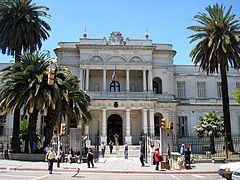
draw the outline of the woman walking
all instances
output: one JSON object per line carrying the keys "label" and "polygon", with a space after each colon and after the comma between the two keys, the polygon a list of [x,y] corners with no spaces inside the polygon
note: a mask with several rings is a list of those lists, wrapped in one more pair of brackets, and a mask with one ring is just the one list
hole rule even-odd
{"label": "woman walking", "polygon": [[56,154],[52,147],[51,147],[49,151],[47,153],[45,158],[48,162],[48,168],[49,174],[52,174],[53,166],[53,161],[55,160],[56,156]]}

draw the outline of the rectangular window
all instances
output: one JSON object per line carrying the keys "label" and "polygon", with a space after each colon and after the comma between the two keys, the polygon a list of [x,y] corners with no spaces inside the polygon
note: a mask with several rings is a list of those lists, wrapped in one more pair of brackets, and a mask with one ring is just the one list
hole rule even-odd
{"label": "rectangular window", "polygon": [[240,82],[236,82],[236,88],[240,88]]}
{"label": "rectangular window", "polygon": [[217,92],[218,98],[222,98],[222,86],[221,82],[217,82]]}
{"label": "rectangular window", "polygon": [[205,82],[197,82],[197,86],[198,96],[200,98],[205,98],[206,96]]}
{"label": "rectangular window", "polygon": [[187,116],[179,116],[178,119],[178,126],[179,136],[182,137],[188,136],[187,120]]}
{"label": "rectangular window", "polygon": [[185,91],[185,81],[178,81],[177,84],[177,93],[178,97],[183,98],[187,97],[186,96]]}

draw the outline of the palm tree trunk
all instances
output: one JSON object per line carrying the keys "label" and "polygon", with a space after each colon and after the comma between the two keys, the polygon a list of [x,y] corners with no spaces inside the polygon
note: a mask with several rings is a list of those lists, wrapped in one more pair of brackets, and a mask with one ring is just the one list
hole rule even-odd
{"label": "palm tree trunk", "polygon": [[46,146],[51,144],[51,141],[53,133],[53,128],[56,124],[57,116],[57,111],[55,110],[50,109],[52,108],[48,108],[47,117],[46,123],[45,136],[45,140],[43,146],[43,147],[47,147]]}
{"label": "palm tree trunk", "polygon": [[29,125],[28,130],[29,134],[29,138],[31,153],[33,153],[33,142],[35,141],[37,143],[36,131],[36,127],[37,121],[38,111],[34,109],[32,114],[31,112],[29,115]]}
{"label": "palm tree trunk", "polygon": [[230,116],[229,103],[228,86],[227,78],[226,69],[225,65],[222,62],[220,65],[221,76],[222,86],[222,98],[223,108],[224,124],[225,138],[227,145],[227,150],[234,152],[233,141],[232,143],[231,128]]}
{"label": "palm tree trunk", "polygon": [[18,153],[20,150],[19,136],[20,120],[20,109],[16,109],[14,112],[14,116],[13,129],[12,145],[12,149],[14,153]]}
{"label": "palm tree trunk", "polygon": [[[14,153],[16,153],[20,152],[19,132],[20,124],[20,108],[16,108],[18,109],[15,109],[14,114],[13,130],[12,145],[12,149]],[[15,62],[19,62],[20,61],[21,49],[22,48],[18,48],[16,51],[15,58]]]}
{"label": "palm tree trunk", "polygon": [[216,153],[215,146],[214,136],[212,134],[210,137],[210,148],[211,154],[215,154]]}

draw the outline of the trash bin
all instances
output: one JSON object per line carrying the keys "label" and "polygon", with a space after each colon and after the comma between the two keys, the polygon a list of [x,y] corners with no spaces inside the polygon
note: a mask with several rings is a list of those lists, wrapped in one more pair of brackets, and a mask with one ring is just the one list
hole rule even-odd
{"label": "trash bin", "polygon": [[165,161],[161,161],[161,169],[166,169],[166,162]]}
{"label": "trash bin", "polygon": [[206,155],[207,159],[211,159],[211,152],[210,151],[206,151]]}

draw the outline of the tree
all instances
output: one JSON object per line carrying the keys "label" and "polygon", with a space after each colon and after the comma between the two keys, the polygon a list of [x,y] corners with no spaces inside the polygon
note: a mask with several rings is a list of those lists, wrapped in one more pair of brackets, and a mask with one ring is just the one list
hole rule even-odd
{"label": "tree", "polygon": [[8,68],[4,69],[5,74],[2,76],[2,80],[3,84],[0,89],[1,95],[0,99],[0,103],[2,111],[6,114],[18,108],[22,107],[24,111],[24,116],[27,111],[29,115],[28,135],[31,147],[32,148],[33,141],[37,141],[36,127],[38,112],[47,107],[48,107],[51,102],[51,97],[49,97],[47,86],[47,72],[50,62],[49,60],[45,60],[46,55],[37,53],[33,54],[29,54],[25,53],[20,56],[20,62],[17,62]]}
{"label": "tree", "polygon": [[25,140],[25,144],[24,151],[26,153],[28,153],[28,144],[29,146],[28,139],[28,132],[29,120],[25,119],[24,119],[20,121],[20,140],[21,138],[24,142]]}
{"label": "tree", "polygon": [[223,135],[224,131],[224,123],[223,118],[219,116],[213,111],[214,112],[208,112],[204,114],[201,118],[199,122],[194,128],[196,132],[199,137],[205,137],[203,136],[210,137],[210,150],[212,154],[214,154],[216,153],[214,139],[215,137],[219,137]]}
{"label": "tree", "polygon": [[239,103],[240,103],[240,88],[236,88],[233,92],[232,95],[235,100]]}
{"label": "tree", "polygon": [[48,108],[47,119],[47,123],[45,137],[44,147],[50,143],[53,128],[58,120],[61,116],[68,117],[69,122],[77,122],[81,119],[86,122],[91,121],[91,115],[88,109],[91,100],[90,97],[79,88],[79,81],[77,77],[73,75],[71,71],[68,67],[62,66],[57,66],[55,77],[55,81],[53,85],[49,86],[52,99],[55,105]]}
{"label": "tree", "polygon": [[[11,55],[15,57],[15,62],[20,61],[20,56],[23,51],[32,53],[38,49],[40,49],[42,45],[42,41],[46,40],[49,36],[48,31],[52,30],[50,27],[41,17],[47,18],[51,17],[45,12],[49,10],[46,6],[38,6],[30,0],[1,0],[0,3],[0,48],[3,54]],[[13,139],[13,152],[19,152],[19,127],[20,113],[20,109],[14,109]]]}
{"label": "tree", "polygon": [[220,68],[222,90],[222,96],[223,112],[224,122],[225,140],[227,144],[227,149],[234,152],[233,142],[232,144],[231,128],[228,91],[227,72],[231,66],[236,69],[240,69],[240,46],[239,39],[240,29],[239,20],[236,15],[231,12],[232,6],[225,13],[225,8],[222,4],[221,6],[217,4],[212,6],[208,6],[206,9],[207,13],[200,13],[193,18],[199,23],[199,25],[187,27],[196,33],[190,36],[190,44],[196,41],[200,41],[196,45],[192,50],[190,54],[192,60],[196,66],[199,64],[199,68],[205,71],[209,74],[218,73]]}

